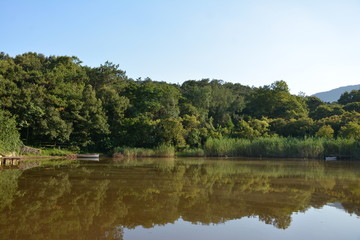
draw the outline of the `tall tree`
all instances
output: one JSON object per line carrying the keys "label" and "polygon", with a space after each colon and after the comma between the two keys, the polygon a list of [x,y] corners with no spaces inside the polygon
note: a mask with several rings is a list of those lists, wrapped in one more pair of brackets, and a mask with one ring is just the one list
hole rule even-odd
{"label": "tall tree", "polygon": [[6,115],[6,114],[0,107],[0,155],[4,155],[8,154],[12,152],[18,152],[22,143],[20,139],[20,135],[17,129],[15,120]]}
{"label": "tall tree", "polygon": [[341,95],[338,101],[339,104],[345,105],[349,103],[356,102],[360,102],[360,90],[353,90],[350,92],[347,91]]}
{"label": "tall tree", "polygon": [[302,97],[296,96],[290,94],[289,89],[285,81],[277,81],[270,85],[271,86],[267,85],[254,89],[247,99],[248,103],[245,110],[246,113],[257,118],[265,117],[276,118],[284,118],[288,119],[298,117],[302,117],[307,116],[307,111],[305,101]]}

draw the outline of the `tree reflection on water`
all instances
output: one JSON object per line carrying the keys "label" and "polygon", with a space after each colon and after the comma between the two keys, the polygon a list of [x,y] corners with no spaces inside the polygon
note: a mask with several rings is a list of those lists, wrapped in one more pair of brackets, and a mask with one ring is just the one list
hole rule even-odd
{"label": "tree reflection on water", "polygon": [[24,170],[16,169],[0,170],[0,236],[5,239],[123,239],[123,228],[133,228],[140,226],[147,228],[174,222],[180,218],[191,223],[216,224],[246,217],[256,217],[260,220],[277,228],[286,229],[291,225],[291,215],[296,212],[304,212],[311,207],[319,208],[329,203],[339,202],[346,212],[360,216],[360,180],[359,165],[355,163],[333,163],[298,161],[236,161],[198,160],[150,159],[140,161],[102,162],[94,163],[71,161],[61,161],[45,162],[40,166]]}

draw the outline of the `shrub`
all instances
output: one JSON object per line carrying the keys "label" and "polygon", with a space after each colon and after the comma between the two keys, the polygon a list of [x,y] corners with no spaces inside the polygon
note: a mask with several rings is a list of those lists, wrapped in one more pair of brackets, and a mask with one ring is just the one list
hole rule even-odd
{"label": "shrub", "polygon": [[16,127],[16,123],[14,119],[5,116],[4,112],[0,110],[0,155],[5,155],[13,152],[17,153],[20,151],[20,147],[23,145],[20,139],[20,135]]}

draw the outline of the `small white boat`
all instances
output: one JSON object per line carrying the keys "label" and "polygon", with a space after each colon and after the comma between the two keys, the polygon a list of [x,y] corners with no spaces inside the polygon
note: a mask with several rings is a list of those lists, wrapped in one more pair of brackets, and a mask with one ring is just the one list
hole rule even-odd
{"label": "small white boat", "polygon": [[99,158],[99,154],[77,154],[77,158]]}
{"label": "small white boat", "polygon": [[325,161],[332,161],[337,160],[337,157],[335,156],[328,156],[330,157],[325,157]]}
{"label": "small white boat", "polygon": [[101,159],[97,158],[92,158],[82,157],[78,157],[80,158],[76,158],[76,160],[85,161],[98,161]]}

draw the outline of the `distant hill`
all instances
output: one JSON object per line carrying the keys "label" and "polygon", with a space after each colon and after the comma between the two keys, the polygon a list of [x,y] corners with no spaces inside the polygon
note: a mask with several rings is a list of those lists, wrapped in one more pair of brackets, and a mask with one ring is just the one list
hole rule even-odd
{"label": "distant hill", "polygon": [[315,96],[321,99],[322,101],[327,102],[333,102],[338,100],[343,93],[347,91],[349,92],[353,90],[360,90],[360,84],[356,85],[353,85],[341,87],[328,91],[318,93],[311,95],[314,96]]}

